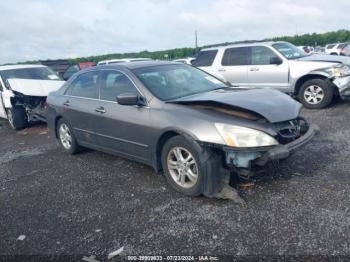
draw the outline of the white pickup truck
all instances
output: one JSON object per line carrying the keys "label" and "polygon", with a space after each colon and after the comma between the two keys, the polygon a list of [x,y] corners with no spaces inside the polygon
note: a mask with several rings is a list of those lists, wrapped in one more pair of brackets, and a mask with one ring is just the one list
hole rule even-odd
{"label": "white pickup truck", "polygon": [[46,98],[49,93],[56,90],[61,87],[64,82],[48,67],[41,65],[10,65],[8,66],[0,66],[0,117],[8,119],[10,126],[16,130],[24,128],[31,121],[45,121],[45,114]]}
{"label": "white pickup truck", "polygon": [[239,86],[245,88],[274,88],[298,98],[299,101],[309,108],[317,109],[326,107],[331,103],[334,97],[339,96],[343,98],[350,97],[350,58],[342,56],[323,55],[317,54],[308,55],[292,44],[285,42],[257,42],[253,43],[246,43],[202,49],[199,53],[196,60],[191,64],[229,83],[234,86]]}

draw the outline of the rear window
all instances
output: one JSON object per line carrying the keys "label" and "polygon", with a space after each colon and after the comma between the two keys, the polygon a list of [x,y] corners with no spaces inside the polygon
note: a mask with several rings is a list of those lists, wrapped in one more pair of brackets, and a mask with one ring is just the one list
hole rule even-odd
{"label": "rear window", "polygon": [[229,66],[248,65],[249,63],[249,48],[247,47],[237,47],[235,48],[229,48],[225,50],[222,61],[222,65],[225,66]]}
{"label": "rear window", "polygon": [[203,51],[199,52],[198,56],[197,57],[192,63],[192,65],[197,67],[206,66],[210,66],[212,65],[218,51],[219,50],[209,50],[207,51]]}
{"label": "rear window", "polygon": [[341,49],[347,46],[349,44],[344,43],[346,44],[340,44],[339,43],[338,48]]}

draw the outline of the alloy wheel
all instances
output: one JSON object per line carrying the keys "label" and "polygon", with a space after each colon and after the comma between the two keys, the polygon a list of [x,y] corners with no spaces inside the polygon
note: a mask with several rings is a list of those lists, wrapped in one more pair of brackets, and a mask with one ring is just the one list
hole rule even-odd
{"label": "alloy wheel", "polygon": [[304,99],[310,104],[314,104],[312,105],[318,104],[323,100],[325,96],[324,91],[320,86],[315,85],[311,85],[306,88],[304,92]]}
{"label": "alloy wheel", "polygon": [[173,147],[169,152],[167,158],[167,164],[168,170],[171,176],[175,183],[184,188],[189,188],[193,187],[196,183],[198,179],[198,167],[196,161],[190,152],[186,149],[182,147]]}
{"label": "alloy wheel", "polygon": [[62,144],[65,149],[69,150],[71,148],[72,144],[72,137],[70,131],[68,127],[65,123],[62,123],[59,129],[59,137]]}

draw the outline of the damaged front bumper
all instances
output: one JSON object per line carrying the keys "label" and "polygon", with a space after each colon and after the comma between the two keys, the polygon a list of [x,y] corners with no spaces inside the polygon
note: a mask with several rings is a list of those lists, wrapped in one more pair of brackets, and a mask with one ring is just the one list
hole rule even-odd
{"label": "damaged front bumper", "polygon": [[282,145],[282,144],[275,146],[267,148],[240,149],[229,147],[224,147],[225,159],[227,167],[234,171],[238,172],[246,173],[250,170],[255,166],[265,166],[268,162],[287,158],[293,151],[306,144],[319,132],[319,127],[313,124],[309,126],[308,131],[297,139],[287,144]]}
{"label": "damaged front bumper", "polygon": [[350,76],[345,76],[347,77],[340,77],[336,78],[332,81],[334,85],[336,85],[339,91],[339,93],[340,97],[345,98],[350,98]]}

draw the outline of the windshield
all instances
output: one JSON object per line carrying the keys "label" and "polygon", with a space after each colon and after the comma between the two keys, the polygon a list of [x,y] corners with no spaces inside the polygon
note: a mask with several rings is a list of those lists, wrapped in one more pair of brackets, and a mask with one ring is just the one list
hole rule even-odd
{"label": "windshield", "polygon": [[24,68],[7,70],[1,71],[1,75],[3,79],[5,82],[9,79],[25,79],[46,80],[60,80],[60,79],[57,74],[50,69],[46,67],[33,67],[31,68]]}
{"label": "windshield", "polygon": [[304,57],[306,56],[305,52],[304,52],[297,47],[289,43],[277,43],[272,45],[276,50],[286,58],[289,59],[295,59],[299,58]]}
{"label": "windshield", "polygon": [[221,88],[227,88],[228,86],[214,77],[200,70],[190,66],[178,64],[180,65],[170,65],[141,68],[135,69],[133,71],[146,87],[158,98],[165,101],[187,96],[199,93],[206,92]]}

